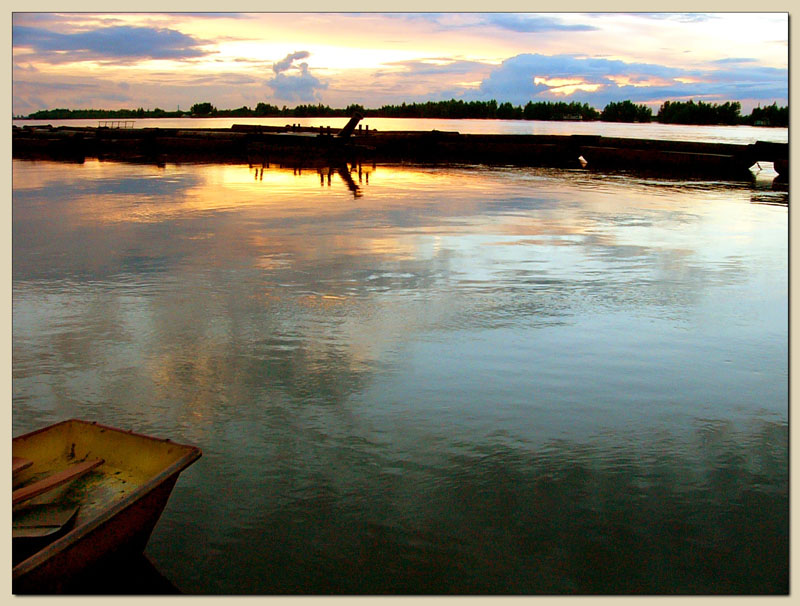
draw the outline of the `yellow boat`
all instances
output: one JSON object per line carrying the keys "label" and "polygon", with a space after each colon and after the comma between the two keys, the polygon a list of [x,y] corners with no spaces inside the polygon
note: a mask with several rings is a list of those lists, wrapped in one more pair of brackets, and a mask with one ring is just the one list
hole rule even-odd
{"label": "yellow boat", "polygon": [[141,554],[165,506],[180,473],[202,455],[199,448],[76,419],[72,419],[12,439],[13,499],[13,574],[12,589],[15,594],[59,593],[69,588],[75,579],[91,573],[92,568],[109,560]]}

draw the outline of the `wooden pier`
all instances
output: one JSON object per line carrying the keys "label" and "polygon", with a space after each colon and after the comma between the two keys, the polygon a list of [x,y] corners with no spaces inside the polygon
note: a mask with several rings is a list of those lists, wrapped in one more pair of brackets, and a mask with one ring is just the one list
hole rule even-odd
{"label": "wooden pier", "polygon": [[133,128],[134,120],[102,120],[98,122],[98,127],[103,128]]}
{"label": "wooden pier", "polygon": [[258,125],[234,125],[229,129],[65,127],[35,126],[13,127],[12,155],[18,158],[53,158],[80,162],[87,157],[143,162],[265,162],[309,167],[342,162],[381,162],[450,163],[531,166],[593,170],[608,172],[619,171],[664,177],[745,180],[751,178],[750,168],[758,162],[772,162],[778,175],[777,181],[788,182],[788,144],[760,142],[749,145],[621,138],[586,135],[486,135],[436,131],[377,131],[356,127],[356,117],[342,129],[288,125],[281,127]]}

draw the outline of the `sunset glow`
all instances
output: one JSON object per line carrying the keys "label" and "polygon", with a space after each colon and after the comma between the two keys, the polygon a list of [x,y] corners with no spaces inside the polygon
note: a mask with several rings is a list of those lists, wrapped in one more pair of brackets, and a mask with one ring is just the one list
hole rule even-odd
{"label": "sunset glow", "polygon": [[625,99],[652,105],[663,99],[702,98],[712,102],[743,101],[743,110],[757,103],[788,105],[788,13],[635,13],[542,13],[109,13],[14,13],[12,17],[13,69],[12,113],[22,115],[49,108],[159,108],[170,110],[206,101],[219,108],[254,107],[258,102],[291,106],[307,103],[344,107],[354,102],[375,109],[384,105],[452,99],[491,100],[522,105],[529,101],[568,100],[588,103],[596,108]]}

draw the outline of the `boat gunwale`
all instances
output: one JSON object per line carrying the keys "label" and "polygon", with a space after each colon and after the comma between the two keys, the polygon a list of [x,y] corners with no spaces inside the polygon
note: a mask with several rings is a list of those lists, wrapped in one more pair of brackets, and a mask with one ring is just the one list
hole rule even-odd
{"label": "boat gunwale", "polygon": [[12,439],[12,446],[14,441],[33,436],[67,424],[74,423],[96,427],[116,433],[140,437],[150,441],[165,442],[187,450],[185,454],[97,516],[72,530],[13,567],[13,578],[15,579],[34,570],[48,560],[84,538],[96,529],[111,520],[122,511],[131,506],[173,476],[177,476],[203,454],[199,447],[174,442],[169,439],[159,438],[94,422],[77,419],[69,419],[33,431]]}

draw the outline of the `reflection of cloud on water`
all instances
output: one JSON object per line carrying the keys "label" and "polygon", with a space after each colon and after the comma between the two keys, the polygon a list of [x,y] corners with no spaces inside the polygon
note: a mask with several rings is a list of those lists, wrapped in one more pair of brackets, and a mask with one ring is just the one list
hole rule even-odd
{"label": "reflection of cloud on water", "polygon": [[[148,548],[191,585],[236,593],[244,575],[250,591],[397,592],[627,593],[785,591],[788,586],[788,432],[780,367],[785,327],[778,320],[773,341],[713,329],[730,317],[720,301],[746,284],[753,259],[742,256],[743,235],[763,244],[754,259],[770,255],[746,190],[649,190],[612,182],[599,189],[531,171],[528,179],[488,172],[376,168],[362,198],[320,187],[319,174],[277,173],[255,183],[247,167],[175,167],[187,188],[148,197],[143,188],[114,198],[66,178],[53,215],[41,210],[50,186],[14,197],[14,419],[31,429],[73,415],[202,445],[204,458],[183,476]],[[150,172],[148,167],[125,167],[133,181]],[[739,206],[714,206],[724,196],[742,199]],[[200,559],[195,552],[198,535],[209,546]]]}
{"label": "reflection of cloud on water", "polygon": [[[503,171],[376,166],[364,197],[355,200],[341,184],[336,196],[320,185],[318,172],[267,167],[263,181],[254,182],[248,166],[189,166],[164,169],[87,163],[77,171],[89,177],[90,185],[75,177],[75,167],[51,167],[41,188],[30,186],[39,179],[31,164],[20,163],[25,169],[15,175],[15,282],[27,284],[33,301],[55,280],[70,275],[78,291],[62,294],[66,306],[87,310],[83,294],[107,285],[109,301],[93,311],[108,326],[133,324],[122,341],[148,359],[149,374],[132,372],[142,392],[208,419],[227,400],[269,388],[290,400],[314,397],[343,402],[368,381],[371,370],[400,356],[407,343],[439,333],[512,327],[529,328],[575,323],[585,314],[624,311],[685,314],[711,287],[741,284],[747,277],[744,261],[732,255],[715,265],[702,262],[707,216],[739,235],[748,218],[722,219],[713,201],[741,193],[709,186],[689,194],[677,187],[600,180],[561,171]],[[97,341],[78,363],[92,368],[112,339],[86,322]],[[35,208],[63,174],[53,216]],[[156,170],[166,182],[149,188]],[[140,298],[115,307],[128,292]],[[267,383],[256,383],[259,376],[272,377]]]}
{"label": "reflection of cloud on water", "polygon": [[[745,278],[742,262],[732,257],[726,265],[713,266],[693,262],[702,242],[674,236],[680,228],[697,224],[703,211],[674,198],[687,195],[674,185],[633,184],[581,175],[565,183],[563,171],[515,171],[503,179],[504,172],[378,166],[365,198],[331,200],[327,189],[319,190],[318,173],[267,167],[267,180],[253,184],[249,171],[240,166],[186,167],[167,171],[159,180],[151,177],[154,167],[111,166],[118,174],[109,180],[102,166],[89,163],[80,169],[98,180],[75,180],[72,166],[61,181],[59,164],[45,173],[53,189],[59,183],[58,225],[21,211],[15,224],[16,254],[14,275],[30,277],[69,274],[88,280],[131,278],[134,286],[148,273],[180,279],[209,267],[230,269],[197,288],[225,288],[246,297],[269,291],[289,307],[317,301],[296,296],[303,290],[343,299],[343,307],[350,301],[378,296],[369,318],[360,317],[349,325],[348,342],[368,343],[380,334],[380,326],[406,325],[406,332],[473,327],[491,328],[513,323],[561,322],[591,306],[633,308],[689,306],[710,285],[735,283]],[[23,171],[16,177],[23,193],[14,203],[20,209],[52,189],[25,189],[26,180],[37,180],[36,172]],[[406,302],[407,293],[425,297],[426,314]],[[42,264],[41,251],[70,251]],[[518,179],[531,186],[530,195],[520,195]],[[389,340],[402,337],[402,329],[385,330]],[[35,258],[24,255],[27,245],[39,252]],[[198,309],[200,316],[229,312]],[[653,243],[652,233],[663,237]]]}
{"label": "reflection of cloud on water", "polygon": [[[712,419],[700,420],[689,435],[600,434],[585,442],[552,440],[536,448],[497,433],[475,440],[405,428],[371,428],[348,417],[323,417],[334,426],[313,423],[314,415],[295,409],[295,423],[269,425],[273,446],[254,460],[242,459],[240,447],[220,455],[248,463],[232,471],[237,481],[226,483],[230,492],[225,503],[213,502],[206,487],[218,481],[211,477],[186,496],[195,506],[227,514],[205,517],[190,528],[166,515],[172,545],[189,545],[198,533],[214,543],[230,546],[222,556],[188,565],[190,558],[172,558],[186,579],[211,574],[236,588],[236,570],[249,570],[249,590],[259,593],[290,592],[296,587],[311,593],[445,593],[580,594],[767,593],[788,591],[788,430],[785,423],[758,422],[743,429]],[[251,507],[237,508],[226,505],[244,502]]]}

